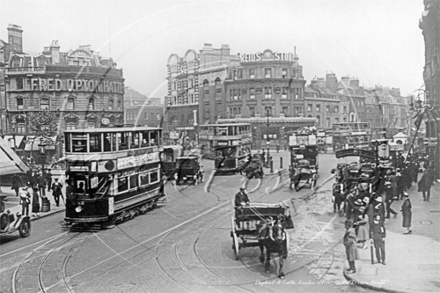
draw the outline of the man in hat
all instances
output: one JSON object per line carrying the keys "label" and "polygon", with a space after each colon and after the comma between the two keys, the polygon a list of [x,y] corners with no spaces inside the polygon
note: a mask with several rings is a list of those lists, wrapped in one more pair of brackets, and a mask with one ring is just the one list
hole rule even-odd
{"label": "man in hat", "polygon": [[391,206],[391,205],[394,200],[394,193],[392,187],[392,183],[388,181],[386,181],[385,184],[385,196],[386,210],[387,214],[386,217],[387,219],[390,218],[390,213],[392,213],[395,217],[397,216],[397,212],[392,209]]}
{"label": "man in hat", "polygon": [[57,207],[59,207],[59,200],[60,196],[63,197],[62,190],[62,185],[59,181],[58,183],[58,178],[55,178],[55,182],[53,183],[51,188],[53,192],[52,193],[53,196],[55,200]]}
{"label": "man in hat", "polygon": [[245,188],[241,187],[240,187],[238,192],[235,197],[235,206],[238,207],[242,206],[249,205],[250,202],[248,196],[245,192]]}
{"label": "man in hat", "polygon": [[373,239],[376,255],[376,256],[378,263],[382,263],[383,265],[387,264],[385,262],[385,242],[386,232],[383,221],[382,221],[380,216],[376,215],[373,221],[372,225],[370,229],[371,233],[371,238]]}
{"label": "man in hat", "polygon": [[384,221],[385,215],[385,209],[383,201],[383,197],[379,196],[373,201],[372,208],[373,206],[373,213],[374,219],[378,214],[380,217],[381,221]]}

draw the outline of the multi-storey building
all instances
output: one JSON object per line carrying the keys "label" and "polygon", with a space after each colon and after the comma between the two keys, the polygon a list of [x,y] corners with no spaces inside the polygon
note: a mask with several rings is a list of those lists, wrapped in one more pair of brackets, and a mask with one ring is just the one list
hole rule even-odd
{"label": "multi-storey building", "polygon": [[[2,127],[8,137],[17,136],[14,144],[18,149],[22,147],[29,150],[26,145],[21,144],[19,140],[25,141],[25,136],[34,136],[38,133],[30,126],[30,117],[48,111],[54,113],[55,117],[52,123],[57,125],[57,135],[68,129],[95,127],[111,127],[115,125],[122,125],[124,121],[123,117],[124,111],[123,105],[124,85],[122,70],[116,68],[116,64],[110,59],[103,59],[88,46],[82,46],[77,49],[62,53],[56,40],[49,47],[45,47],[41,54],[35,56],[19,52],[20,47],[10,52],[4,71],[5,94],[4,99],[4,110],[2,114],[5,118]],[[20,30],[15,26],[11,43],[18,45],[22,43]],[[47,126],[41,124],[41,129]]]}
{"label": "multi-storey building", "polygon": [[307,117],[317,117],[317,127],[321,129],[331,129],[333,124],[340,122],[340,99],[335,91],[332,91],[328,86],[328,82],[323,78],[314,78],[310,85],[306,86],[304,103],[306,107],[305,112]]}
{"label": "multi-storey building", "polygon": [[230,50],[228,45],[224,45],[219,49],[213,48],[211,44],[205,44],[202,50],[198,53],[193,49],[188,50],[182,58],[173,53],[168,59],[167,65],[168,73],[168,94],[165,99],[164,107],[165,109],[164,138],[166,139],[170,132],[173,133],[177,131],[185,132],[187,137],[191,139],[196,139],[196,126],[200,123],[213,123],[217,117],[218,113],[222,112],[223,85],[227,72],[227,68],[238,64],[238,57],[234,55],[230,55]]}
{"label": "multi-storey building", "polygon": [[426,95],[426,103],[433,108],[430,112],[430,117],[426,117],[425,121],[426,127],[426,135],[429,140],[427,150],[430,156],[430,161],[434,162],[436,178],[440,178],[440,1],[434,0],[424,0],[424,11],[420,20],[419,26],[423,34],[425,45],[425,64],[423,73]]}
{"label": "multi-storey building", "polygon": [[164,109],[160,99],[161,98],[147,97],[143,95],[131,88],[127,87],[126,86],[124,96],[124,119],[125,117],[124,124],[129,125],[139,126],[158,127],[162,127],[163,123],[163,111]]}

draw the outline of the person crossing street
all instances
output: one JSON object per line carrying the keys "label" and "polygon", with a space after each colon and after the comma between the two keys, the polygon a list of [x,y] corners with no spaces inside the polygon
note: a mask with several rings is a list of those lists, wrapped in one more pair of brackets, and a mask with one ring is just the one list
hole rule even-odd
{"label": "person crossing street", "polygon": [[371,237],[373,240],[377,262],[386,265],[385,258],[385,242],[386,232],[383,221],[381,221],[381,217],[377,214],[374,219],[370,228]]}

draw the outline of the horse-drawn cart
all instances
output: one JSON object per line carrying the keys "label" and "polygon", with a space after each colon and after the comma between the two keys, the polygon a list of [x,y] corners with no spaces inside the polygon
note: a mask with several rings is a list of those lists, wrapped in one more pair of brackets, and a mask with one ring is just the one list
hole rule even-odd
{"label": "horse-drawn cart", "polygon": [[289,235],[285,229],[293,228],[293,222],[290,213],[289,207],[285,203],[273,204],[257,204],[255,203],[247,206],[235,207],[235,217],[232,217],[231,222],[232,230],[231,228],[232,246],[236,259],[239,259],[240,248],[253,247],[259,246],[261,251],[260,261],[263,263],[265,259],[264,254],[264,248],[266,248],[267,255],[266,260],[266,271],[269,272],[270,258],[270,253],[278,253],[280,256],[280,271],[279,276],[284,277],[282,270],[283,258],[287,258],[289,243]]}

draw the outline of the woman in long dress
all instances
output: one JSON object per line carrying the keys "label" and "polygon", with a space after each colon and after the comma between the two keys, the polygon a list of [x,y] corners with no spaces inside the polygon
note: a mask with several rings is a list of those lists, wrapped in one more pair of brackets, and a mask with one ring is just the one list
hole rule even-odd
{"label": "woman in long dress", "polygon": [[38,217],[38,213],[40,212],[40,200],[38,192],[38,188],[36,187],[33,188],[32,201],[32,210],[33,216]]}
{"label": "woman in long dress", "polygon": [[407,192],[404,192],[404,201],[402,205],[401,211],[403,216],[403,220],[402,224],[403,228],[406,228],[406,230],[403,234],[407,234],[411,233],[411,223],[412,213],[411,208],[412,208],[410,200],[408,196],[409,196]]}

